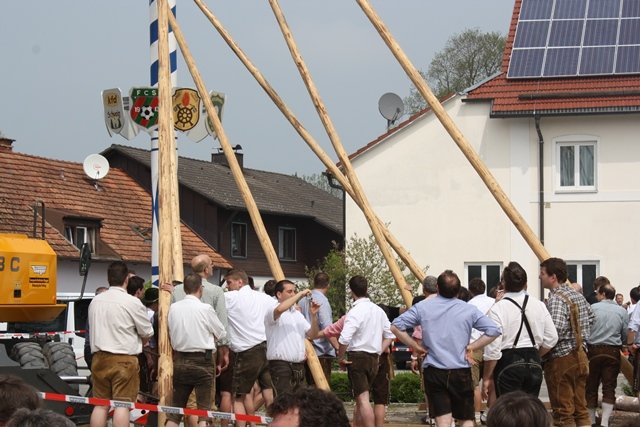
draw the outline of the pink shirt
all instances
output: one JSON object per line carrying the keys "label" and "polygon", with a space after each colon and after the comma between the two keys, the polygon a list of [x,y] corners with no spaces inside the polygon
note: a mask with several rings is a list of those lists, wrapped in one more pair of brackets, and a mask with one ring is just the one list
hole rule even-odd
{"label": "pink shirt", "polygon": [[343,329],[345,321],[346,315],[343,315],[339,320],[323,329],[324,336],[328,338],[335,337],[339,337]]}

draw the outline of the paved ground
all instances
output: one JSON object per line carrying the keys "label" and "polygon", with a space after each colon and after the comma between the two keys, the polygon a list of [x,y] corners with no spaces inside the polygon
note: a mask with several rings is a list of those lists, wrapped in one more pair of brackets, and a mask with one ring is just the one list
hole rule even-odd
{"label": "paved ground", "polygon": [[[418,404],[401,404],[397,403],[389,405],[385,421],[386,424],[400,426],[421,424],[421,419],[426,415],[426,411],[418,411]],[[628,412],[615,410],[610,421],[610,427],[626,427],[628,423],[636,418],[635,423],[630,425],[636,427],[640,427],[640,415],[636,412]],[[541,389],[540,396],[541,400],[548,402],[548,391],[544,381]],[[627,381],[621,374],[618,380],[618,387],[616,395],[623,395],[621,385]],[[346,403],[345,404],[350,420],[353,412],[353,403]]]}

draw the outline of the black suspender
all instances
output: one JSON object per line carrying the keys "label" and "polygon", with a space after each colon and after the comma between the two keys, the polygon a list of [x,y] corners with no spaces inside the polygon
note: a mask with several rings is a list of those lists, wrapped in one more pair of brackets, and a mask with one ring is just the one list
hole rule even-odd
{"label": "black suspender", "polygon": [[524,301],[521,307],[516,301],[509,297],[505,297],[504,299],[510,301],[520,309],[521,313],[521,322],[520,327],[516,336],[513,344],[513,348],[516,348],[522,329],[523,325],[526,327],[529,338],[535,348],[536,344],[527,318],[525,313],[525,309],[528,301],[529,295],[525,295]]}

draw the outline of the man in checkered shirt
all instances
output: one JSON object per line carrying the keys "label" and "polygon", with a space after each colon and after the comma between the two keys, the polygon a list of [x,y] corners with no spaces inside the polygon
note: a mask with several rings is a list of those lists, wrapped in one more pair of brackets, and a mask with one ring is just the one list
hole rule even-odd
{"label": "man in checkered shirt", "polygon": [[[549,352],[544,365],[544,374],[549,393],[550,402],[553,410],[554,424],[558,426],[590,426],[591,422],[586,403],[585,391],[589,364],[585,347],[595,315],[584,297],[573,289],[567,281],[567,265],[561,258],[550,258],[541,263],[540,278],[543,287],[550,290],[547,306],[558,333],[558,344]],[[571,316],[575,317],[575,324],[572,324]]]}

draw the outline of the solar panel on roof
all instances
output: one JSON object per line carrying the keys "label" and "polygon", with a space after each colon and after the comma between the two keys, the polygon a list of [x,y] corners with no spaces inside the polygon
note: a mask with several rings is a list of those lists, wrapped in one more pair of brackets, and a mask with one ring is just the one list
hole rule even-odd
{"label": "solar panel on roof", "polygon": [[588,7],[587,18],[611,18],[615,17],[617,18],[620,14],[620,0],[599,0],[597,1],[590,1]]}
{"label": "solar panel on roof", "polygon": [[523,78],[640,73],[640,0],[522,0],[508,72],[508,78]]}
{"label": "solar panel on roof", "polygon": [[614,47],[590,47],[582,49],[582,56],[580,66],[579,74],[584,75],[602,74],[609,73],[613,68],[615,49]]}

